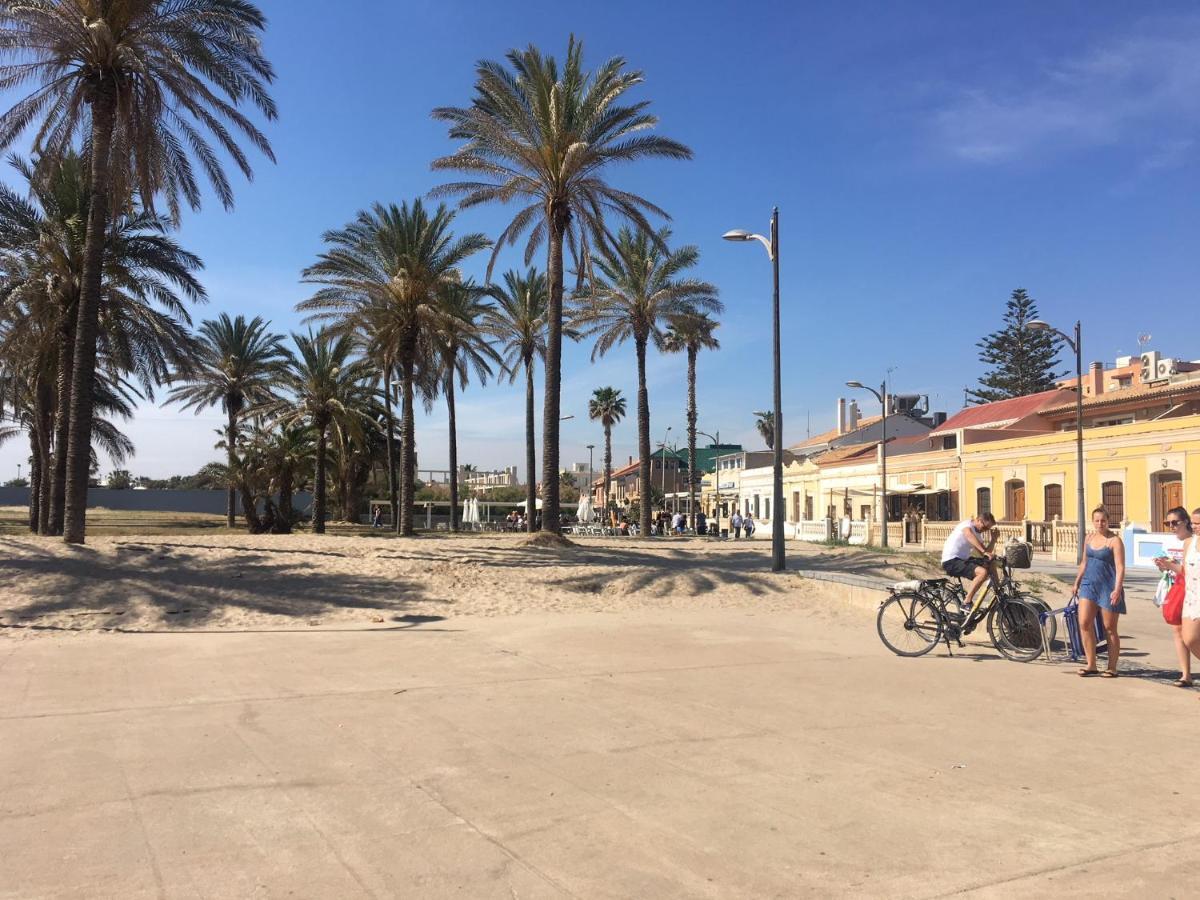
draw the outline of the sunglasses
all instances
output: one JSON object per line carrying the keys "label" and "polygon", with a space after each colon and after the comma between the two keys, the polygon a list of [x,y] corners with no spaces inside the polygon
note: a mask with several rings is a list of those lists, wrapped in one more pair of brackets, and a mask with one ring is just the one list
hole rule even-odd
{"label": "sunglasses", "polygon": [[1180,520],[1170,519],[1166,519],[1165,524],[1169,527],[1178,527],[1191,523]]}

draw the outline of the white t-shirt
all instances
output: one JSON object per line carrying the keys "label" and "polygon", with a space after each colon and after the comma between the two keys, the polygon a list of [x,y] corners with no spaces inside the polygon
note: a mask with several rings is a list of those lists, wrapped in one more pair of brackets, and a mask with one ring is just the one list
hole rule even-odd
{"label": "white t-shirt", "polygon": [[942,563],[954,559],[967,559],[973,556],[979,556],[979,550],[967,540],[967,533],[968,529],[980,543],[984,543],[980,532],[976,529],[972,520],[968,519],[959,524],[951,533],[945,542],[941,559]]}

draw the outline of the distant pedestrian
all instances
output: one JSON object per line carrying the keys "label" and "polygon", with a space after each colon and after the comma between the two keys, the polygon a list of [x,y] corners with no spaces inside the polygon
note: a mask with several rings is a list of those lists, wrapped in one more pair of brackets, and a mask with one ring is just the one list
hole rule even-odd
{"label": "distant pedestrian", "polygon": [[730,523],[733,530],[735,539],[740,539],[743,525],[743,519],[739,511],[735,511],[731,519]]}
{"label": "distant pedestrian", "polygon": [[373,513],[372,526],[374,528],[383,528],[382,510],[382,506],[376,506]]}
{"label": "distant pedestrian", "polygon": [[707,535],[707,519],[705,515],[702,511],[696,513],[695,519],[696,533],[702,536]]}
{"label": "distant pedestrian", "polygon": [[752,538],[755,531],[756,527],[753,517],[747,515],[742,521],[743,530],[747,539]]}
{"label": "distant pedestrian", "polygon": [[673,517],[672,524],[672,529],[676,535],[682,535],[685,530],[686,519],[682,512],[676,512]]}

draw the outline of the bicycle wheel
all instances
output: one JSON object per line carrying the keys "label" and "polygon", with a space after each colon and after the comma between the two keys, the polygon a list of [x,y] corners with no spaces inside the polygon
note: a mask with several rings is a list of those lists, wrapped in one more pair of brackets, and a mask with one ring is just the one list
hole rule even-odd
{"label": "bicycle wheel", "polygon": [[989,636],[993,644],[1002,655],[1013,661],[1028,662],[1038,657],[1043,651],[1042,634],[1038,607],[1023,600],[1007,599],[999,601],[989,614],[987,623]]}
{"label": "bicycle wheel", "polygon": [[926,654],[936,646],[941,639],[944,625],[940,608],[934,601],[914,591],[892,595],[880,608],[877,617],[877,631],[882,642],[895,654],[906,657],[916,657]]}
{"label": "bicycle wheel", "polygon": [[[1021,594],[1015,598],[1032,606],[1038,613],[1051,612],[1051,605],[1037,596],[1027,594]],[[1054,650],[1057,634],[1057,618],[1052,616],[1046,619],[1043,629],[1045,633],[1047,646]]]}

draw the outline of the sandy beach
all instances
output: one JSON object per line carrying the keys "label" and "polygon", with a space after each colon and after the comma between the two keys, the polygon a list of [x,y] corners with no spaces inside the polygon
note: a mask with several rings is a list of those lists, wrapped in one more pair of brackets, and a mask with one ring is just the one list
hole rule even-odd
{"label": "sandy beach", "polygon": [[[768,541],[718,543],[698,540],[622,541],[591,539],[569,548],[526,547],[524,535],[433,536],[402,540],[386,537],[351,536],[203,534],[92,538],[84,547],[70,547],[53,538],[0,537],[0,624],[17,629],[89,630],[236,629],[390,624],[405,617],[495,616],[531,612],[610,612],[660,608],[749,608],[774,611],[820,606],[800,573],[770,574]],[[805,568],[862,571],[875,576],[905,578],[922,571],[924,559],[843,548],[788,548]]]}

